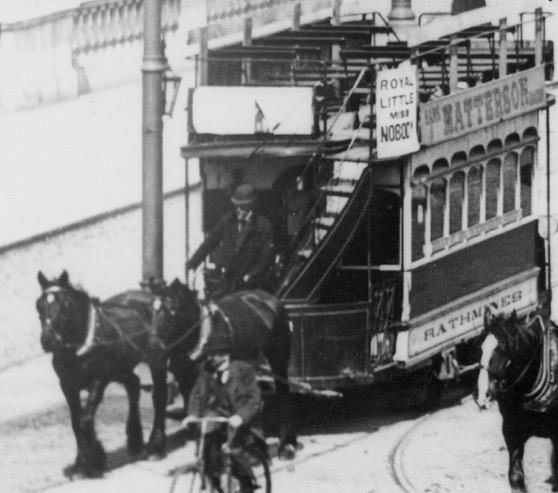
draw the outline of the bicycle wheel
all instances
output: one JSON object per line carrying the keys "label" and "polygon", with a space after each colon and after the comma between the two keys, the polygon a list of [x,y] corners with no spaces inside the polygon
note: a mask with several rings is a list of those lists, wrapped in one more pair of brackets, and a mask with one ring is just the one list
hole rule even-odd
{"label": "bicycle wheel", "polygon": [[171,481],[170,493],[191,493],[203,491],[201,476],[197,468],[190,464],[188,464],[177,469],[174,473],[172,483]]}
{"label": "bicycle wheel", "polygon": [[[256,446],[246,446],[245,451],[254,475],[255,483],[254,493],[271,493],[271,474],[267,456],[263,451]],[[229,478],[227,472],[228,472],[226,467],[221,476],[220,485],[211,490],[212,493],[240,493],[243,491],[237,479],[232,474],[230,477],[230,488],[228,482]]]}

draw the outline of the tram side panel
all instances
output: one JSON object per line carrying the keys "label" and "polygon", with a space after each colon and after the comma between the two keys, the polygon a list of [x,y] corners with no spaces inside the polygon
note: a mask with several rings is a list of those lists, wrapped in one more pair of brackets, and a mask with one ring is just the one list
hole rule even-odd
{"label": "tram side panel", "polygon": [[453,254],[436,260],[413,270],[412,277],[412,287],[410,295],[411,317],[413,319],[442,306],[535,267],[539,266],[540,249],[536,227],[537,223],[534,221],[509,231],[463,249]]}

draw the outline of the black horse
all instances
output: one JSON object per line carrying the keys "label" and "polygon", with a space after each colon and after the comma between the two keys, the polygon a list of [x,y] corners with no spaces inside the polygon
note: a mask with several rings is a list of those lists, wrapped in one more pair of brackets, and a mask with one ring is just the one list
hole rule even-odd
{"label": "black horse", "polygon": [[[497,400],[503,420],[503,434],[509,455],[509,464],[508,477],[512,492],[525,492],[526,488],[522,461],[526,441],[533,436],[549,438],[555,451],[558,445],[558,340],[553,323],[544,323],[541,315],[520,324],[515,310],[511,315],[493,315],[488,307],[485,313],[485,337],[482,346],[481,365],[477,385],[474,394],[475,400],[481,409],[486,409],[492,400]],[[553,481],[558,477],[558,462],[552,453],[551,465]],[[558,491],[558,485],[554,482],[552,491]]]}
{"label": "black horse", "polygon": [[[278,298],[262,290],[250,290],[233,293],[205,306],[200,304],[194,292],[178,280],[174,282],[160,292],[161,301],[157,326],[169,333],[167,345],[169,347],[170,367],[178,383],[186,403],[197,374],[196,364],[204,355],[204,346],[211,333],[212,337],[222,337],[231,350],[231,358],[248,361],[258,366],[262,361],[262,354],[269,365],[268,374],[274,378],[277,398],[277,413],[279,428],[280,447],[279,452],[281,458],[292,458],[296,445],[296,439],[289,429],[288,405],[289,395],[288,368],[291,349],[291,333],[285,308]],[[192,336],[196,338],[197,347],[192,351],[191,341]]]}
{"label": "black horse", "polygon": [[[167,356],[163,342],[167,334],[155,334],[152,329],[152,310],[153,296],[148,292],[140,291],[125,293],[100,303],[70,284],[68,275],[65,270],[57,279],[49,280],[39,271],[38,280],[43,291],[36,304],[42,327],[40,342],[44,350],[53,353],[52,363],[71,413],[71,421],[77,445],[77,458],[67,472],[71,476],[99,477],[106,467],[106,454],[95,432],[94,420],[96,411],[102,400],[105,389],[110,382],[119,382],[125,386],[129,401],[129,411],[126,429],[128,450],[131,455],[138,455],[144,451],[144,445],[139,411],[140,381],[133,369],[142,361],[149,366],[153,381],[153,398],[154,412],[153,427],[147,447],[148,454],[153,458],[162,458],[165,454],[165,412],[167,400]],[[87,400],[82,407],[79,393],[83,388],[88,391]]]}

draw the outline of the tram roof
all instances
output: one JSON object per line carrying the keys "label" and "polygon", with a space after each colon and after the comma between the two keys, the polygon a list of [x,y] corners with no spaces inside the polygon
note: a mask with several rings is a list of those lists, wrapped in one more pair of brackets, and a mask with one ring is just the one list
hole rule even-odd
{"label": "tram roof", "polygon": [[456,15],[439,17],[428,23],[417,27],[408,28],[407,33],[407,42],[409,47],[414,47],[424,43],[437,40],[484,24],[493,23],[497,24],[499,20],[505,17],[508,19],[508,25],[510,24],[509,20],[526,12],[532,12],[539,7],[543,8],[549,5],[542,0],[514,0],[514,2],[505,2],[505,9],[502,2],[495,1],[491,2],[489,6],[472,10]]}
{"label": "tram roof", "polygon": [[[311,156],[320,149],[321,142],[314,139],[299,139],[288,141],[284,139],[264,140],[256,140],[252,139],[243,141],[195,144],[182,147],[181,154],[183,158],[243,158],[247,159],[256,156],[279,157]],[[347,146],[347,141],[340,141],[336,143],[329,142],[326,151],[333,152]]]}

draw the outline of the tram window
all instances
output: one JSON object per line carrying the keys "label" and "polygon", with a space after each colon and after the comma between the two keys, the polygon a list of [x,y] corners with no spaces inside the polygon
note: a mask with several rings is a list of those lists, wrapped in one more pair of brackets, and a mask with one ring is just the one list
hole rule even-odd
{"label": "tram window", "polygon": [[532,188],[533,174],[534,152],[533,148],[529,147],[522,152],[520,160],[521,167],[520,168],[520,180],[521,188],[520,192],[521,202],[522,218],[532,214]]}
{"label": "tram window", "polygon": [[516,208],[516,197],[517,175],[517,171],[518,157],[516,153],[512,152],[506,155],[504,159],[503,172],[503,212],[506,213],[512,211]]}
{"label": "tram window", "polygon": [[424,185],[418,185],[413,188],[412,205],[412,260],[415,261],[424,257],[425,227],[425,212],[427,191],[427,187]]}
{"label": "tram window", "polygon": [[500,168],[501,164],[499,159],[493,159],[486,165],[486,196],[485,213],[487,221],[497,216],[498,216],[498,200],[500,188]]}
{"label": "tram window", "polygon": [[469,170],[467,178],[468,211],[468,215],[467,226],[470,227],[480,223],[481,202],[482,186],[482,167],[476,166]]}
{"label": "tram window", "polygon": [[437,179],[431,183],[430,188],[431,228],[431,241],[433,241],[444,236],[444,216],[445,212],[447,187],[445,179]]}
{"label": "tram window", "polygon": [[465,181],[465,174],[462,172],[457,172],[452,176],[450,183],[450,201],[449,222],[450,234],[452,234],[462,230],[463,222],[463,209]]}

